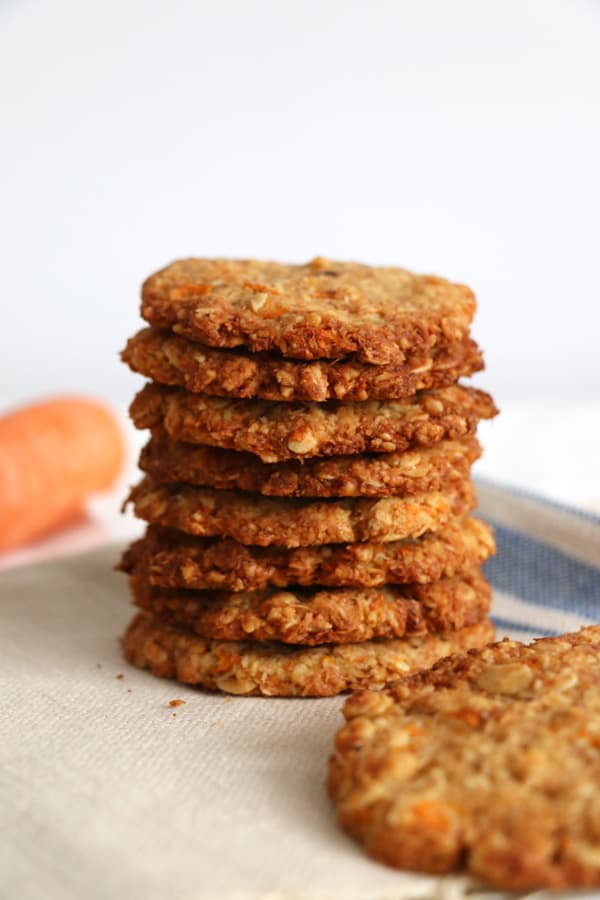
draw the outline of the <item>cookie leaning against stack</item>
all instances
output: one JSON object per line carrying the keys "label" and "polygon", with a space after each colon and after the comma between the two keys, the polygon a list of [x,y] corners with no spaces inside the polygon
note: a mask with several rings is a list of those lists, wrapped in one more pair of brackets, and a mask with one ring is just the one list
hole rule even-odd
{"label": "cookie leaning against stack", "polygon": [[142,315],[150,325],[129,340],[122,358],[135,371],[151,379],[133,401],[131,415],[135,425],[152,434],[139,459],[145,477],[129,494],[137,516],[149,523],[145,536],[126,551],[120,567],[129,574],[133,603],[140,608],[124,636],[127,660],[160,676],[238,694],[278,696],[326,696],[347,690],[378,687],[451,653],[485,645],[494,635],[488,617],[491,593],[479,567],[495,550],[490,527],[470,515],[476,504],[469,468],[481,453],[475,434],[479,420],[497,414],[490,395],[456,383],[484,366],[480,351],[468,334],[476,303],[470,289],[435,277],[320,259],[301,266],[234,260],[183,260],[149,277],[142,289]]}

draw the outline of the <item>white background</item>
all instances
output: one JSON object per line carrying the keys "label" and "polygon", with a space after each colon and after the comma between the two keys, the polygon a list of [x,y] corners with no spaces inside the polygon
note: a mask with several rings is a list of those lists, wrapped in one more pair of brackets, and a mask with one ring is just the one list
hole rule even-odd
{"label": "white background", "polygon": [[481,306],[474,332],[487,352],[488,372],[483,380],[503,406],[526,397],[572,401],[598,392],[600,191],[600,3],[595,0],[363,0],[213,0],[101,0],[0,0],[1,189],[0,230],[2,327],[0,332],[1,404],[6,405],[52,391],[87,390],[124,404],[138,383],[117,360],[117,352],[137,326],[138,283],[154,269],[181,255],[251,255],[302,261],[315,254],[402,265],[462,280],[475,287]]}

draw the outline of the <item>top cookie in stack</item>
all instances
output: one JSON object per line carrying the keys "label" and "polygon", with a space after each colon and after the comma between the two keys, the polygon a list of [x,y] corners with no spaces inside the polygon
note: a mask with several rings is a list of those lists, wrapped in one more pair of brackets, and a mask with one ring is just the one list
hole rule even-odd
{"label": "top cookie in stack", "polygon": [[151,325],[130,339],[122,356],[132,369],[152,379],[133,401],[131,413],[135,426],[152,430],[139,462],[147,477],[130,493],[137,515],[149,523],[146,536],[127,550],[121,567],[129,573],[134,603],[141,608],[124,638],[127,659],[162,676],[241,694],[324,696],[350,689],[380,686],[455,650],[478,646],[491,640],[490,591],[478,567],[495,549],[490,528],[469,515],[476,503],[469,468],[481,451],[474,434],[479,420],[497,413],[489,395],[456,382],[483,367],[481,352],[468,334],[476,303],[470,289],[432,276],[319,259],[302,266],[231,260],[183,260],[149,277],[142,290],[142,315]]}

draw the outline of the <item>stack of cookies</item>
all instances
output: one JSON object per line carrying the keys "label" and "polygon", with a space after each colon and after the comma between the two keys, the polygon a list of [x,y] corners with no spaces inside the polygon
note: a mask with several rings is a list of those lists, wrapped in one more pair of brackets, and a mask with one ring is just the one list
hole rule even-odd
{"label": "stack of cookies", "polygon": [[142,288],[142,314],[150,326],[129,340],[122,359],[135,371],[151,379],[131,404],[133,424],[152,433],[139,461],[145,477],[129,494],[137,516],[148,523],[145,535],[127,550],[122,561],[138,611],[124,638],[126,659],[161,676],[237,694],[279,696],[325,696],[348,690],[379,687],[451,653],[487,644],[494,634],[488,616],[491,592],[479,568],[495,549],[491,529],[470,514],[477,503],[469,471],[481,451],[475,435],[479,420],[497,414],[488,394],[456,383],[483,367],[481,352],[468,334],[476,302],[470,289],[435,277],[319,258],[300,266],[248,261],[190,259],[179,261],[150,277]]}

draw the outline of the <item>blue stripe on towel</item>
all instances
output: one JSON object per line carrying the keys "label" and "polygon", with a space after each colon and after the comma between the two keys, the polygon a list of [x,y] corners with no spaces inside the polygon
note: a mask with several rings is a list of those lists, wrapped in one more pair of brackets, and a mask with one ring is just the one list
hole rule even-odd
{"label": "blue stripe on towel", "polygon": [[[593,620],[600,620],[600,569],[585,564],[566,554],[503,525],[495,524],[492,519],[499,551],[485,566],[485,572],[494,587],[534,605],[572,612]],[[543,626],[543,614],[539,624]]]}

